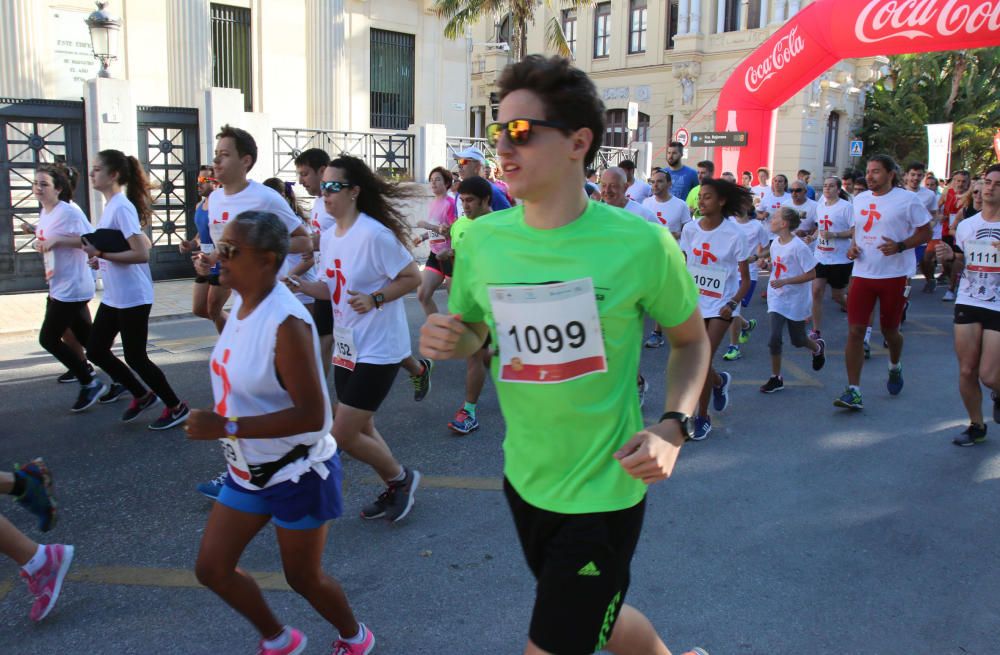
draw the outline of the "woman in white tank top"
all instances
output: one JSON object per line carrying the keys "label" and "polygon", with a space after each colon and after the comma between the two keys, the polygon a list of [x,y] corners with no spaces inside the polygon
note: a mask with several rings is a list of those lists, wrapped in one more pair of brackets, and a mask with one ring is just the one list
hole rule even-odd
{"label": "woman in white tank top", "polygon": [[373,644],[372,634],[357,622],[341,586],[323,572],[321,559],[328,532],[328,521],[342,512],[340,463],[336,443],[330,433],[333,418],[320,360],[318,339],[311,314],[277,278],[289,248],[288,230],[275,213],[246,211],[228,222],[215,246],[220,260],[220,284],[236,291],[233,308],[210,359],[214,406],[211,410],[193,410],[185,428],[190,440],[221,440],[229,474],[208,519],[196,565],[197,578],[253,624],[261,634],[260,654],[303,652],[307,639],[301,632],[278,621],[263,598],[255,581],[236,567],[246,544],[272,519],[275,525],[287,582],[336,627],[344,650]]}

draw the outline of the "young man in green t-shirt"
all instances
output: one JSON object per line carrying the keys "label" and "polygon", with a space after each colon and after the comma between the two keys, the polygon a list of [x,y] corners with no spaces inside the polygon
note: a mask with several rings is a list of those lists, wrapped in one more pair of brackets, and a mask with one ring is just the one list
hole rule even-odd
{"label": "young man in green t-shirt", "polygon": [[[584,192],[584,168],[592,163],[604,131],[604,107],[592,82],[566,59],[531,56],[505,70],[500,81],[499,122],[486,131],[495,146],[510,190],[524,205],[495,213],[469,226],[457,250],[448,314],[431,314],[421,330],[420,351],[434,359],[461,359],[479,351],[489,332],[498,350],[491,366],[507,430],[504,442],[504,488],[526,559],[538,583],[525,655],[590,653],[605,649],[617,654],[670,655],[651,624],[639,611],[623,603],[629,582],[630,562],[641,528],[647,485],[670,477],[682,444],[693,431],[692,414],[709,364],[709,345],[697,301],[697,292],[678,246],[667,231],[621,209],[589,201]],[[672,348],[667,373],[666,414],[645,429],[635,390],[645,312],[663,326]]]}

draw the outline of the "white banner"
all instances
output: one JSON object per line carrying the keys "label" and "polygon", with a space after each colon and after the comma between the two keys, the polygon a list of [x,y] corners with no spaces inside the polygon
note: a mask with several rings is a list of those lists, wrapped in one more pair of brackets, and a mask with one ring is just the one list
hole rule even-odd
{"label": "white banner", "polygon": [[953,123],[946,123],[942,124],[926,124],[928,140],[928,153],[927,170],[934,173],[939,179],[944,180],[950,178],[951,151],[952,143]]}

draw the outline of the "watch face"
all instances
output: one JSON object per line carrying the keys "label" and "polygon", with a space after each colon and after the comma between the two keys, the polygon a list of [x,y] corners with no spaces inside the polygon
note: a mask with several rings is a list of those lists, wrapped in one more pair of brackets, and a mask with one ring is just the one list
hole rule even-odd
{"label": "watch face", "polygon": [[226,434],[232,436],[236,434],[238,430],[238,426],[237,422],[233,421],[228,421],[225,425],[225,430]]}
{"label": "watch face", "polygon": [[690,417],[685,420],[681,422],[682,429],[687,437],[690,438],[695,434],[695,422],[693,418]]}

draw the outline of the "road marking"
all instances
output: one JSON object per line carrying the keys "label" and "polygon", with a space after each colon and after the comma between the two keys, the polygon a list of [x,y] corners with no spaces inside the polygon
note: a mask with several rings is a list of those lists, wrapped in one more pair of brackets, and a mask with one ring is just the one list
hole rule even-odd
{"label": "road marking", "polygon": [[172,354],[180,354],[209,348],[213,347],[218,340],[218,335],[213,335],[209,336],[198,336],[174,339],[153,340],[149,343]]}
{"label": "road marking", "polygon": [[6,596],[11,590],[13,587],[14,579],[10,578],[5,580],[0,580],[0,602],[2,602]]}
{"label": "road marking", "polygon": [[908,331],[904,332],[904,336],[907,334],[918,334],[942,336],[951,336],[951,333],[937,328],[925,322],[918,320],[914,320],[908,317],[907,325],[915,326],[921,329],[918,331]]}
{"label": "road marking", "polygon": [[814,376],[792,361],[788,360],[782,360],[782,368],[791,373],[796,384],[797,385],[823,388],[824,385],[813,377]]}

